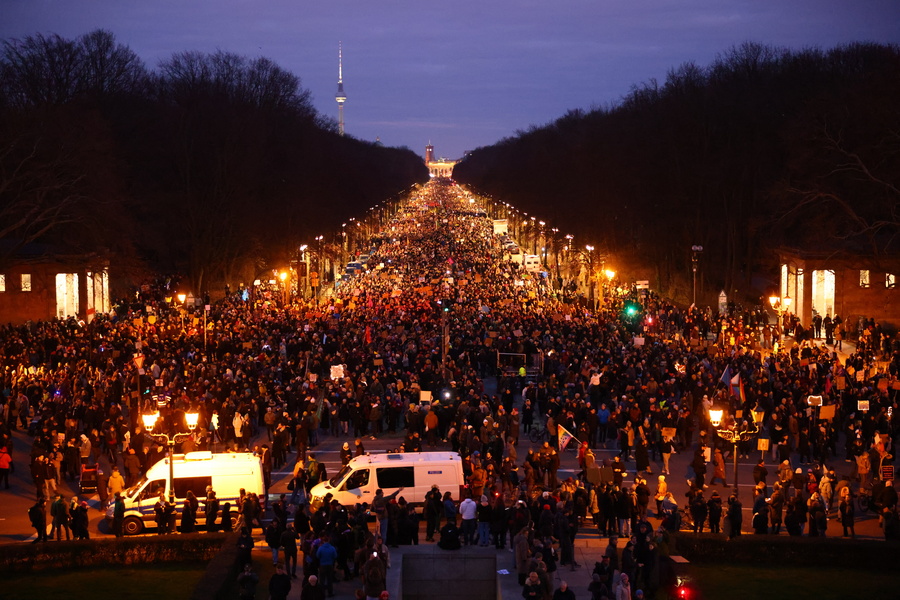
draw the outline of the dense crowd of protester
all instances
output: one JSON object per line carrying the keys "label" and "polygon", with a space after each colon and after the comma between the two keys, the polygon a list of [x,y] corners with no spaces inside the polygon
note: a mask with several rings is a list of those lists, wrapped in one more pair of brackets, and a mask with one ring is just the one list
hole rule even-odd
{"label": "dense crowd of protester", "polygon": [[[881,472],[895,453],[899,347],[872,323],[863,323],[862,343],[842,362],[837,352],[845,331],[838,316],[816,320],[807,330],[789,315],[772,325],[764,311],[680,309],[663,298],[611,286],[597,311],[559,294],[538,274],[530,274],[502,248],[489,219],[473,211],[458,187],[436,182],[424,187],[372,242],[366,271],[341,282],[330,296],[285,301],[278,291],[242,290],[184,316],[171,301],[178,291],[174,278],[148,284],[112,312],[85,323],[72,319],[1,328],[0,485],[13,467],[30,469],[38,498],[51,498],[52,535],[87,537],[85,500],[59,498],[60,481],[77,482],[85,465],[109,464],[96,483],[102,508],[136,482],[166,451],[143,429],[139,414],[159,408],[161,430],[187,432],[185,412],[200,412],[199,425],[178,450],[253,451],[261,455],[268,487],[272,470],[294,462],[293,495],[278,501],[262,533],[276,563],[283,556],[288,588],[300,565],[309,596],[332,593],[336,575],[361,578],[367,598],[380,597],[392,545],[418,542],[418,513],[399,495],[376,499],[371,506],[307,505],[305,492],[328,475],[310,452],[324,435],[346,439],[341,462],[363,452],[365,439],[400,432],[404,437],[396,451],[410,452],[448,446],[462,455],[470,497],[454,498],[451,490],[432,490],[422,512],[428,542],[437,537],[514,551],[525,598],[569,598],[572,590],[549,588],[550,574],[560,567],[575,568],[574,534],[589,521],[611,544],[595,571],[592,598],[630,598],[639,587],[652,592],[659,582],[658,555],[666,531],[683,525],[740,535],[742,524],[740,499],[707,492],[710,484],[725,480],[725,463],[735,449],[743,458],[759,454],[751,527],[758,532],[822,535],[828,514],[838,515],[847,535],[852,535],[861,493],[880,511],[886,537],[898,537],[896,492]],[[763,414],[758,437],[734,447],[717,436],[707,412],[715,405],[726,410],[726,427],[748,428],[753,411]],[[672,452],[691,452],[690,492],[684,502],[666,490]],[[578,449],[579,477],[558,478],[560,436],[571,434]],[[231,510],[244,517],[242,543],[252,547],[251,528],[262,525],[259,500],[249,497]],[[12,457],[11,432],[19,427],[34,437],[30,457]],[[519,435],[546,428],[548,441],[528,450]],[[654,491],[646,483],[653,462],[663,465]],[[638,316],[622,313],[625,300],[641,302]],[[497,377],[497,395],[485,395],[484,378]],[[617,448],[614,459],[595,459],[597,448]],[[631,539],[623,552],[614,550],[617,536]],[[163,496],[160,523],[172,522]],[[834,466],[843,460],[850,470],[837,477]],[[432,403],[419,403],[420,392],[430,392]],[[650,515],[662,519],[660,530],[650,525]]]}

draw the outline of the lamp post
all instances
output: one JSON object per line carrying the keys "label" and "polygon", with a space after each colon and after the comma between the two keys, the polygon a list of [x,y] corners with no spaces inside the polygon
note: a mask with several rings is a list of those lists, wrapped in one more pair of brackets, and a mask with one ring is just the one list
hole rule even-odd
{"label": "lamp post", "polygon": [[696,307],[697,285],[697,275],[699,259],[699,255],[703,252],[703,246],[699,245],[694,245],[691,247],[692,253],[693,288],[693,297],[692,302]]}
{"label": "lamp post", "polygon": [[759,425],[764,415],[764,411],[752,411],[752,419],[749,423],[742,419],[740,423],[736,420],[732,420],[727,426],[723,426],[722,420],[724,411],[720,409],[710,409],[709,413],[710,421],[719,437],[733,444],[734,494],[738,496],[738,444],[742,441],[749,441],[759,434]]}
{"label": "lamp post", "polygon": [[589,293],[589,300],[592,310],[594,307],[594,287],[593,266],[594,258],[593,254],[594,248],[592,245],[586,245],[585,248],[588,253],[588,271]]}
{"label": "lamp post", "polygon": [[611,283],[616,274],[614,270],[606,269],[604,273],[607,279],[606,285],[603,289],[603,292],[601,296],[601,300],[605,306],[606,291],[607,287],[611,289]]}
{"label": "lamp post", "polygon": [[[316,253],[316,266],[315,275],[318,275],[315,279],[315,285],[312,285],[314,298],[318,299],[320,288],[319,279],[322,275],[323,259],[323,244],[324,236],[320,235],[314,238],[317,244]],[[313,283],[311,275],[311,284]]]}
{"label": "lamp post", "polygon": [[279,277],[281,281],[283,300],[283,307],[287,308],[289,298],[288,285],[289,285],[288,278],[288,273],[286,270],[279,273]]}
{"label": "lamp post", "polygon": [[190,436],[197,426],[199,418],[199,413],[195,412],[190,412],[186,413],[186,419],[189,432],[177,432],[171,435],[164,432],[160,432],[154,433],[153,431],[160,416],[157,408],[156,412],[142,415],[143,424],[148,434],[157,439],[166,441],[168,448],[169,474],[168,486],[169,488],[169,503],[174,505],[175,501],[174,482],[174,467],[173,463],[174,455],[174,444]]}
{"label": "lamp post", "polygon": [[185,293],[181,293],[176,296],[180,304],[179,308],[179,312],[181,316],[181,326],[183,332],[185,328],[185,314],[184,303],[187,297]]}
{"label": "lamp post", "polygon": [[769,302],[776,311],[777,317],[777,323],[779,327],[783,327],[782,321],[782,317],[785,311],[789,310],[793,300],[788,295],[783,298],[774,295],[769,297]]}

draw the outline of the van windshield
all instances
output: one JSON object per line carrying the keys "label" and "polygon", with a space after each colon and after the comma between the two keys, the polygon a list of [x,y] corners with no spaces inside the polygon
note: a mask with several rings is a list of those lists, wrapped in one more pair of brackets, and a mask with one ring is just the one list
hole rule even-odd
{"label": "van windshield", "polygon": [[146,476],[142,476],[140,480],[134,485],[129,488],[125,491],[125,497],[130,498],[134,497],[140,489],[148,480]]}
{"label": "van windshield", "polygon": [[340,483],[347,475],[351,470],[350,465],[345,465],[334,477],[329,480],[330,485],[334,488],[337,488]]}

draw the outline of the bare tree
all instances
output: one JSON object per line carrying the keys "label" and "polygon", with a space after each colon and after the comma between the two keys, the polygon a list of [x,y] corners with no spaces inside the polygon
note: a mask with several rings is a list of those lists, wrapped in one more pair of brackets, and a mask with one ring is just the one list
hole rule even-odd
{"label": "bare tree", "polygon": [[47,234],[79,220],[77,206],[84,199],[79,186],[83,176],[72,169],[72,165],[65,154],[60,155],[48,147],[54,145],[44,138],[15,132],[9,127],[3,127],[0,131],[0,237],[5,243],[0,253],[0,264],[4,264],[8,259],[25,245],[45,239]]}

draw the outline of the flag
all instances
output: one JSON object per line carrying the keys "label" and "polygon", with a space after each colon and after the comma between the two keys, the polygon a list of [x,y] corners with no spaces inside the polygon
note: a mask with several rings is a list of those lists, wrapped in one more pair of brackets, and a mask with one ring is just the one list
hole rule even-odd
{"label": "flag", "polygon": [[558,439],[559,451],[563,451],[569,443],[575,436],[562,426],[558,424]]}
{"label": "flag", "polygon": [[721,383],[727,386],[729,385],[733,376],[730,365],[726,366],[726,367],[720,380]]}
{"label": "flag", "polygon": [[739,373],[730,379],[730,386],[731,392],[738,400],[742,405],[745,400],[744,387]]}

